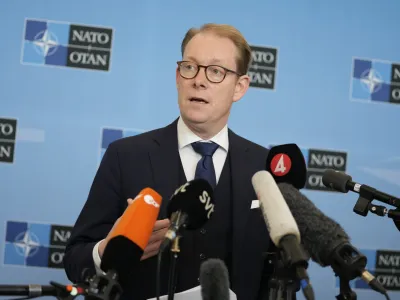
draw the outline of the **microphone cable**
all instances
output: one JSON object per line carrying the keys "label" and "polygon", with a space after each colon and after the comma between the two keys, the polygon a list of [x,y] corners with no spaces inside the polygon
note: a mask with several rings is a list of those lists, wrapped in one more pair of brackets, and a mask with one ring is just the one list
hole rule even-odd
{"label": "microphone cable", "polygon": [[156,299],[159,300],[160,298],[160,289],[161,273],[161,269],[162,255],[162,251],[159,251],[157,257],[157,263],[156,280]]}

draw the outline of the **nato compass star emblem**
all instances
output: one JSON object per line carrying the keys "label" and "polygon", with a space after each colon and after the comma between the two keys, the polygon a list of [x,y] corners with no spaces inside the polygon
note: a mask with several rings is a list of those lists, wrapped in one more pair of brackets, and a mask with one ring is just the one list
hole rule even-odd
{"label": "nato compass star emblem", "polygon": [[364,71],[362,75],[360,80],[364,88],[366,88],[369,93],[373,93],[379,91],[379,90],[382,86],[383,81],[382,77],[376,70],[372,69],[367,69],[369,70]]}
{"label": "nato compass star emblem", "polygon": [[29,231],[19,233],[15,239],[14,243],[14,245],[18,254],[26,258],[28,257],[32,257],[33,256],[38,252],[40,243],[38,237],[34,234],[29,232]]}
{"label": "nato compass star emblem", "polygon": [[58,41],[57,36],[48,30],[45,30],[40,32],[35,36],[33,44],[37,53],[45,57],[53,55],[57,50],[59,44]]}

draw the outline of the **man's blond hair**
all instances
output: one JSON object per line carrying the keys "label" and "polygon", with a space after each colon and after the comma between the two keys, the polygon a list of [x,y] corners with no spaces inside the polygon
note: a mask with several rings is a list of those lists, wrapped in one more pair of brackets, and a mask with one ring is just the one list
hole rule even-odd
{"label": "man's blond hair", "polygon": [[236,59],[237,68],[237,72],[242,75],[247,74],[251,59],[251,49],[249,45],[243,35],[234,27],[230,25],[224,24],[207,23],[199,28],[192,28],[188,30],[182,42],[181,47],[181,52],[183,57],[186,46],[189,42],[195,35],[199,33],[210,32],[218,36],[230,39],[235,45],[238,51],[239,56]]}

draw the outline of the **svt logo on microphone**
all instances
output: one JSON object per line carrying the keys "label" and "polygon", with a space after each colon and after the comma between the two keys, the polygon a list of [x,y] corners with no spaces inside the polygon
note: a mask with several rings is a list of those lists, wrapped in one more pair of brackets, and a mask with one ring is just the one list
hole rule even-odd
{"label": "svt logo on microphone", "polygon": [[275,176],[282,176],[286,175],[290,171],[292,164],[291,160],[289,156],[283,153],[282,153],[275,155],[271,161],[270,166],[270,168]]}

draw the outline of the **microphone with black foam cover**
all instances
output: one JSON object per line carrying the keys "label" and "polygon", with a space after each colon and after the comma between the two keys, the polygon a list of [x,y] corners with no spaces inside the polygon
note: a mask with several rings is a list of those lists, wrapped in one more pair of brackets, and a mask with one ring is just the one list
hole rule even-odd
{"label": "microphone with black foam cover", "polygon": [[152,234],[155,223],[157,220],[162,200],[162,198],[157,192],[150,188],[145,188],[140,193],[126,209],[115,228],[112,230],[110,239],[105,248],[102,258],[101,265],[101,269],[106,272],[111,271],[115,272],[121,285],[129,284],[130,277],[137,267]]}
{"label": "microphone with black foam cover", "polygon": [[[344,193],[351,191],[359,194],[360,196],[353,210],[356,213],[365,217],[369,211],[380,216],[386,216],[392,219],[396,227],[400,232],[400,199],[394,196],[387,194],[367,185],[358,183],[353,181],[351,176],[343,172],[331,169],[326,169],[321,180],[325,186],[334,190]],[[384,207],[370,204],[374,199],[393,206],[398,208],[394,210],[388,210]]]}
{"label": "microphone with black foam cover", "polygon": [[276,183],[285,182],[290,183],[297,188],[300,189],[304,187],[306,183],[307,173],[307,169],[305,159],[300,148],[296,144],[292,143],[290,144],[286,144],[274,146],[270,149],[267,158],[266,166],[266,170],[271,173],[276,182]]}
{"label": "microphone with black foam cover", "polygon": [[269,232],[270,237],[276,247],[283,250],[284,257],[283,262],[290,268],[295,270],[296,274],[300,281],[300,285],[306,299],[314,299],[314,293],[306,270],[308,267],[308,258],[301,245],[301,239],[299,229],[286,202],[281,193],[274,179],[270,173],[266,171],[259,171],[252,176],[252,183],[260,204],[261,209]]}
{"label": "microphone with black foam cover", "polygon": [[335,273],[341,278],[349,281],[357,277],[361,277],[373,289],[383,294],[387,293],[382,285],[365,269],[367,262],[366,257],[350,244],[350,238],[341,226],[332,219],[325,215],[305,196],[297,189],[290,184],[286,183],[279,183],[278,186],[299,228],[302,239],[302,244],[313,260],[321,266],[331,266]]}
{"label": "microphone with black foam cover", "polygon": [[351,176],[343,172],[331,169],[324,170],[324,173],[322,179],[323,184],[327,187],[343,193],[350,191],[357,193],[361,195],[366,194],[370,196],[371,200],[375,199],[398,208],[400,208],[400,199],[396,197],[382,192],[374,188],[367,185],[358,183],[353,181]]}
{"label": "microphone with black foam cover", "polygon": [[229,285],[229,274],[227,268],[225,264],[222,260],[214,258],[210,258],[200,265],[200,274],[199,278],[201,290],[202,300],[230,300]]}
{"label": "microphone with black foam cover", "polygon": [[160,252],[164,251],[177,236],[181,228],[188,230],[196,230],[203,226],[211,217],[214,211],[213,189],[207,180],[203,179],[195,179],[186,183],[177,189],[172,196],[167,206],[167,216],[170,220],[171,224],[160,247]]}

